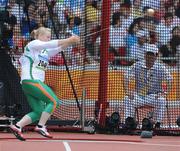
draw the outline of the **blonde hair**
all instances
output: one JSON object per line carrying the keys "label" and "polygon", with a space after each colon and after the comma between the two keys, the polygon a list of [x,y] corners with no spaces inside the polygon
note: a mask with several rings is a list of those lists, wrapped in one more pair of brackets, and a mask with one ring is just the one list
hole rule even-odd
{"label": "blonde hair", "polygon": [[49,32],[51,33],[51,29],[49,28],[44,27],[40,27],[37,29],[32,31],[31,33],[31,37],[35,39],[37,39],[39,35],[41,35],[45,34]]}

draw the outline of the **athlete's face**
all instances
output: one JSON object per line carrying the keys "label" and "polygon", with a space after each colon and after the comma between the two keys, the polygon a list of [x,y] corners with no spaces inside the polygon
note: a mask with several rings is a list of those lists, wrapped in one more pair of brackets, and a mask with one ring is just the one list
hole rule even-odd
{"label": "athlete's face", "polygon": [[49,41],[51,40],[51,33],[48,31],[44,33],[40,35],[39,34],[39,39],[42,41],[46,41],[44,42]]}

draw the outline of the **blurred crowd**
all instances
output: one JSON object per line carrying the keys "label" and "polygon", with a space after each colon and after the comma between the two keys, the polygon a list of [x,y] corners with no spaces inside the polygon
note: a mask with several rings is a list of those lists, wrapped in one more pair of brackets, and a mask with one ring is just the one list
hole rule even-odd
{"label": "blurred crowd", "polygon": [[[119,4],[120,1],[114,0],[114,6],[112,10],[112,23],[110,31],[110,45],[114,48],[113,52],[115,51],[117,55],[124,56],[128,56],[134,58],[132,59],[140,60],[144,58],[144,53],[147,48],[147,45],[152,44],[156,45],[159,50],[159,55],[164,58],[163,62],[173,65],[176,63],[175,56],[176,58],[177,47],[180,43],[180,21],[179,14],[180,4],[179,0],[150,0],[152,1],[144,0],[137,0],[131,1],[125,0],[124,3]],[[125,64],[128,62],[120,62]],[[116,38],[113,36],[116,35]],[[115,40],[120,39],[122,40]]]}
{"label": "blurred crowd", "polygon": [[[26,43],[31,40],[30,32],[34,29],[41,26],[52,28],[53,33],[51,38],[65,38],[72,34],[76,34],[81,36],[81,43],[78,47],[70,48],[66,53],[68,64],[82,64],[82,58],[86,58],[85,61],[92,63],[98,62],[100,53],[100,32],[105,29],[101,29],[101,14],[102,0],[0,0],[0,15],[3,16],[0,20],[1,42],[1,46],[10,48],[15,54],[21,54]],[[159,49],[160,56],[164,58],[164,62],[170,65],[175,65],[177,60],[173,59],[176,56],[180,42],[180,4],[179,0],[111,0],[111,18],[110,20],[111,24],[109,29],[109,40],[110,44],[109,51],[109,61],[117,65],[130,65],[133,61],[142,59],[147,45],[152,44],[156,45]],[[52,59],[51,64],[56,65],[64,64],[60,55]],[[129,60],[119,59],[122,57],[129,58]]]}

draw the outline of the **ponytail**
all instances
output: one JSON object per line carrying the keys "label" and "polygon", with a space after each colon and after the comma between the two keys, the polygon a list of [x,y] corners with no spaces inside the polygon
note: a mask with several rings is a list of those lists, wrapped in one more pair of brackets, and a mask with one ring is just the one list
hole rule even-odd
{"label": "ponytail", "polygon": [[30,35],[32,37],[30,38],[37,39],[38,35],[38,31],[37,30],[33,30]]}
{"label": "ponytail", "polygon": [[38,29],[34,30],[31,32],[31,36],[33,39],[37,39],[40,34],[43,34],[47,32],[51,32],[51,29],[43,27],[39,27]]}

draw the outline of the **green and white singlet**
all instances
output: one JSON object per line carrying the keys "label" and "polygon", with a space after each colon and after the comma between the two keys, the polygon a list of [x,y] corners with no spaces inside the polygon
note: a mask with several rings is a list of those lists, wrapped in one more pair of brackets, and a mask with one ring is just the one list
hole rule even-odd
{"label": "green and white singlet", "polygon": [[53,40],[46,42],[45,42],[38,40],[34,40],[32,41],[26,45],[24,53],[21,57],[20,59],[21,67],[21,81],[27,79],[32,79],[39,80],[43,82],[44,82],[45,76],[45,72],[49,63],[49,58],[56,55],[61,49],[61,47],[58,47],[58,40]]}

